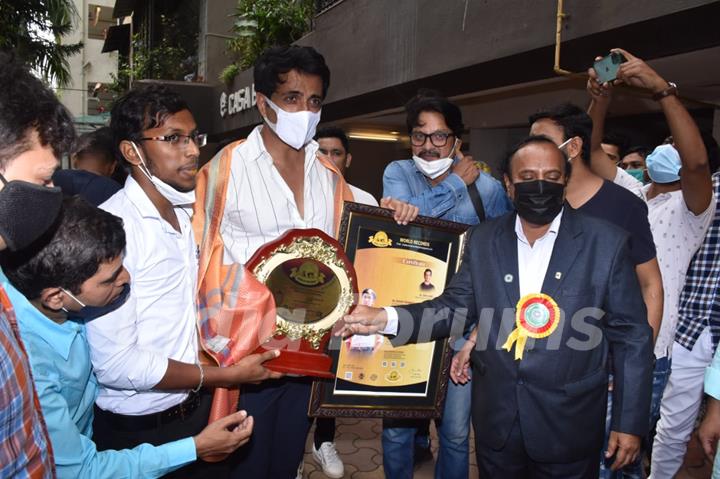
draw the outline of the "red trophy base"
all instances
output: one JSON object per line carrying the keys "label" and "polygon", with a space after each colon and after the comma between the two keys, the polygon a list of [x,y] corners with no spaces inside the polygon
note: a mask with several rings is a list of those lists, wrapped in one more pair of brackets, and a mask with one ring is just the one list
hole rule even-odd
{"label": "red trophy base", "polygon": [[273,371],[288,374],[332,379],[336,376],[331,372],[332,358],[323,352],[328,339],[324,337],[319,349],[313,348],[311,344],[304,340],[290,340],[283,335],[277,335],[267,342],[261,345],[256,349],[255,353],[263,353],[270,350],[280,349],[280,356],[264,363],[264,366]]}
{"label": "red trophy base", "polygon": [[294,230],[288,231],[276,240],[261,247],[248,261],[246,266],[271,292],[278,310],[276,320],[277,329],[274,336],[257,348],[256,352],[280,349],[280,356],[265,363],[266,368],[282,373],[323,378],[333,378],[331,357],[325,354],[332,330],[338,321],[352,310],[358,293],[356,275],[353,267],[339,243],[322,231],[316,229]]}

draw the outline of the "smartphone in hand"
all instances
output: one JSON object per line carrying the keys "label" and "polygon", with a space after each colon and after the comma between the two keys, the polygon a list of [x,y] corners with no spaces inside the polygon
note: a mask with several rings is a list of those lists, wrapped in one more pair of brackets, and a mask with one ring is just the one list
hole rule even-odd
{"label": "smartphone in hand", "polygon": [[597,74],[597,81],[600,83],[612,82],[617,78],[617,74],[620,64],[626,61],[625,57],[620,52],[611,52],[610,54],[594,62],[593,68]]}

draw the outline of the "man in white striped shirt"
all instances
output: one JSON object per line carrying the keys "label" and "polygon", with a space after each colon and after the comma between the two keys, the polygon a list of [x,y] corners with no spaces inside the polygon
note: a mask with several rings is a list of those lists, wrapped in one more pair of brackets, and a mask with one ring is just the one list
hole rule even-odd
{"label": "man in white striped shirt", "polygon": [[[232,143],[219,152],[204,169],[215,172],[199,178],[210,188],[217,185],[206,176],[221,175],[220,183],[227,183],[223,206],[216,204],[206,217],[222,217],[219,231],[224,253],[223,264],[246,263],[260,247],[292,229],[317,228],[335,237],[343,201],[356,199],[336,167],[325,155],[318,155],[318,144],[313,140],[329,85],[330,73],[323,57],[311,47],[290,46],[269,48],[257,60],[254,67],[254,80],[258,109],[265,122],[253,130],[245,141]],[[231,476],[241,478],[293,478],[303,457],[305,440],[311,423],[307,415],[312,378],[287,377],[271,383],[242,386],[239,407],[254,417],[255,430],[251,442],[236,455],[237,464]],[[394,218],[400,224],[406,224],[417,215],[417,207],[392,199],[385,199],[381,206],[395,210]],[[229,168],[222,166],[229,155]],[[201,231],[206,225],[196,225]]]}
{"label": "man in white striped shirt", "polygon": [[[217,163],[224,153],[232,156],[220,233],[224,248],[224,264],[245,263],[260,246],[277,238],[288,230],[298,228],[317,228],[335,237],[336,200],[335,189],[342,186],[340,176],[331,169],[326,158],[317,158],[318,145],[313,139],[329,84],[330,73],[322,56],[310,47],[289,46],[269,49],[257,61],[253,70],[258,109],[264,120],[263,125],[256,127],[244,142],[231,144],[212,161]],[[244,386],[241,390],[239,407],[255,417],[255,432],[245,451],[236,455],[237,462],[232,478],[269,477],[282,479],[295,477],[297,465],[302,462],[305,441],[311,422],[307,415],[312,378],[288,377],[271,383]]]}

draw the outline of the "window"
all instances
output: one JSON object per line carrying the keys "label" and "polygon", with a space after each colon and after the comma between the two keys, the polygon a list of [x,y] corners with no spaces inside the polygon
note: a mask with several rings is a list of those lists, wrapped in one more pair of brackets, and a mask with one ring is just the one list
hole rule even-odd
{"label": "window", "polygon": [[88,22],[87,35],[89,39],[94,39],[105,40],[105,33],[108,28],[115,25],[115,21],[112,17],[112,7],[89,4],[88,7]]}
{"label": "window", "polygon": [[108,113],[114,99],[114,95],[112,91],[110,91],[108,84],[98,83],[88,83],[87,110],[87,115],[98,115],[104,113]]}

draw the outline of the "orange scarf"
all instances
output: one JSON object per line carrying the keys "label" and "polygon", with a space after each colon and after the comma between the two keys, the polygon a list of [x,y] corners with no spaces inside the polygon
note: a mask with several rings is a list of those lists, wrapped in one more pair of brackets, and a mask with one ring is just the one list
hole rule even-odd
{"label": "orange scarf", "polygon": [[[240,140],[225,147],[219,155],[203,167],[198,174],[193,219],[192,223],[196,241],[200,247],[198,278],[198,325],[200,344],[205,353],[203,361],[209,364],[213,362],[222,367],[231,365],[253,352],[274,333],[276,316],[274,300],[269,290],[261,283],[241,264],[223,265],[224,247],[220,232],[224,210],[233,152],[244,140]],[[238,410],[239,388],[215,388],[209,424]],[[352,193],[336,166],[325,157],[317,157],[321,164],[337,176],[334,198],[335,210],[334,224],[337,236],[344,201],[353,201]],[[212,462],[225,457],[204,457]]]}

